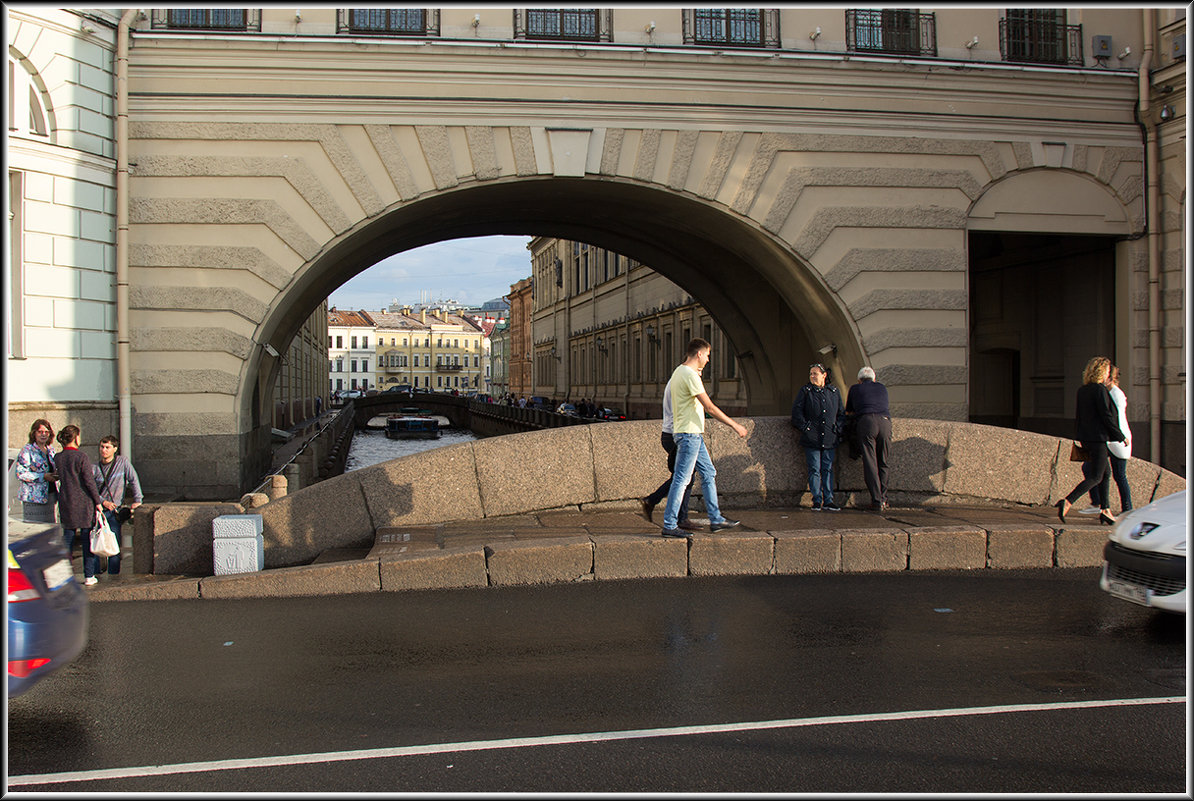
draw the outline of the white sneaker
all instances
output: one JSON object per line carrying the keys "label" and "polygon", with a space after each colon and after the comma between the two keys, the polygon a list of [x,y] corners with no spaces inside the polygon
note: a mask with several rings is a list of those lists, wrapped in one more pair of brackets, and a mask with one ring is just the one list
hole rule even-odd
{"label": "white sneaker", "polygon": [[96,585],[98,583],[98,579],[95,577],[89,577],[85,579],[84,584],[88,586]]}
{"label": "white sneaker", "polygon": [[1085,514],[1089,515],[1094,514],[1098,514],[1100,511],[1100,507],[1093,505],[1091,505],[1079,511],[1080,514]]}

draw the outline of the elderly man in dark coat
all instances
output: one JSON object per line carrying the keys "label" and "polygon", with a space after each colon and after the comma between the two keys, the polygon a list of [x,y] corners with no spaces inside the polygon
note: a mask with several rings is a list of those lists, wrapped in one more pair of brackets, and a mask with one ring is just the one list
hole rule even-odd
{"label": "elderly man in dark coat", "polygon": [[78,449],[81,432],[77,426],[67,425],[58,432],[57,439],[64,449],[55,458],[58,486],[59,519],[63,528],[66,547],[70,554],[75,538],[80,540],[83,559],[85,585],[93,585],[97,583],[95,575],[98,569],[99,558],[92,553],[90,545],[90,532],[95,523],[97,513],[102,511],[102,499],[94,480],[92,462],[86,454]]}

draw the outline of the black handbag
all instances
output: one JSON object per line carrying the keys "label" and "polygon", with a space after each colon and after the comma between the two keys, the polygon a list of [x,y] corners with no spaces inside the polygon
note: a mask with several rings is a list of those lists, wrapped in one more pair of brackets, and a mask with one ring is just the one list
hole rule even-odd
{"label": "black handbag", "polygon": [[1084,462],[1089,458],[1088,453],[1078,442],[1072,442],[1070,457],[1070,461],[1075,462]]}
{"label": "black handbag", "polygon": [[133,517],[133,510],[128,506],[120,506],[117,511],[118,522],[122,525]]}

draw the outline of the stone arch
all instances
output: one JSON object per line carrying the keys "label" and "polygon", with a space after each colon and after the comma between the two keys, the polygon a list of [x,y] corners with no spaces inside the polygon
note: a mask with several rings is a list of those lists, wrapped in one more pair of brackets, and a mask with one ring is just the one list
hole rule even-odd
{"label": "stone arch", "polygon": [[[1042,167],[1010,173],[991,183],[972,204],[967,216],[967,228],[972,231],[1008,231],[1129,236],[1142,231],[1143,219],[1129,214],[1132,203],[1142,199],[1139,175],[1134,171],[1121,178],[1119,186],[1108,184],[1104,177],[1066,169]],[[1118,176],[1120,165],[1105,165],[1102,172]]]}
{"label": "stone arch", "polygon": [[[837,351],[824,359],[837,361],[839,382],[864,362],[860,339],[850,317],[831,288],[777,236],[743,215],[672,188],[612,177],[531,176],[458,186],[392,206],[343,232],[300,268],[263,317],[253,340],[282,352],[309,312],[337,286],[386,256],[442,240],[496,234],[539,234],[581,240],[622,253],[647,264],[690,292],[715,318],[733,346],[747,381],[749,414],[783,414],[804,377],[804,361],[830,342]],[[255,348],[244,375],[267,396],[277,365],[264,348]],[[252,393],[241,391],[241,413],[248,420]]]}

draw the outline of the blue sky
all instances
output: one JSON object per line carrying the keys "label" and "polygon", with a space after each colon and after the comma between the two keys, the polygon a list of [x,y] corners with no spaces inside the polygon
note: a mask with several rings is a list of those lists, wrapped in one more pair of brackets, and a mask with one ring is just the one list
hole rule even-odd
{"label": "blue sky", "polygon": [[328,304],[342,310],[382,310],[396,298],[401,303],[415,304],[443,299],[452,299],[467,305],[477,305],[509,293],[511,284],[531,275],[530,253],[526,248],[530,236],[486,236],[445,241],[401,253],[383,260],[339,287],[329,297]]}

